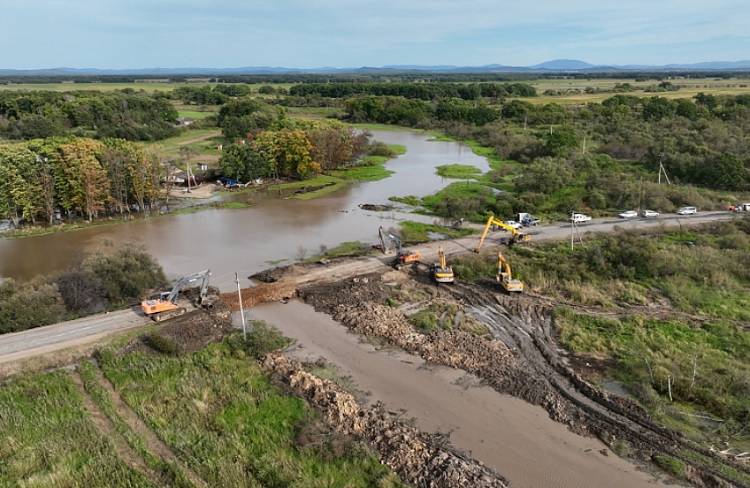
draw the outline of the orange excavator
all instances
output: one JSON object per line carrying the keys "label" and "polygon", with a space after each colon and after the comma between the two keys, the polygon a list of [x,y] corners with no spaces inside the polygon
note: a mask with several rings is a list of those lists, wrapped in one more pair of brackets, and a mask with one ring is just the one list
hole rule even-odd
{"label": "orange excavator", "polygon": [[390,263],[395,269],[399,270],[404,266],[415,263],[419,263],[422,259],[422,254],[418,251],[413,251],[403,250],[400,238],[384,230],[382,226],[379,229],[379,235],[381,247],[384,254],[388,254],[393,247],[397,253],[396,258]]}
{"label": "orange excavator", "polygon": [[206,308],[210,308],[214,301],[209,295],[209,279],[211,275],[210,270],[206,270],[181,278],[175,282],[171,291],[161,292],[158,298],[146,300],[141,303],[141,308],[145,315],[158,322],[182,315],[186,313],[186,309],[178,305],[177,301],[181,291],[192,286],[196,283],[200,281],[198,304]]}
{"label": "orange excavator", "polygon": [[488,234],[492,228],[501,228],[511,233],[511,237],[507,242],[509,246],[517,243],[530,241],[530,235],[517,229],[517,228],[502,221],[496,218],[492,215],[490,215],[487,221],[483,231],[478,245],[473,252],[479,253],[480,250]]}

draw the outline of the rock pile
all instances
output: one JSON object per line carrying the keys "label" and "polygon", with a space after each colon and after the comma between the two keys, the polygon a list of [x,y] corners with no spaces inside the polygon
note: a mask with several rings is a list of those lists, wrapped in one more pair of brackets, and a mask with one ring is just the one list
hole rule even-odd
{"label": "rock pile", "polygon": [[468,458],[442,444],[438,444],[428,435],[400,422],[378,405],[372,408],[366,408],[359,405],[353,396],[332,382],[321,379],[303,370],[300,364],[279,354],[272,354],[265,357],[262,365],[277,380],[288,386],[295,394],[305,398],[312,406],[321,411],[327,423],[338,432],[363,439],[379,453],[381,461],[393,469],[403,481],[415,487],[434,488],[449,487],[500,488],[508,486],[507,481],[480,462]]}

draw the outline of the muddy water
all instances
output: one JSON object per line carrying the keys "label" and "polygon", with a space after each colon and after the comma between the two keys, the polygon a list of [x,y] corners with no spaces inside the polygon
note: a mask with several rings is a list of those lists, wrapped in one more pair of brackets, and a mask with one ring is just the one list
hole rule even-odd
{"label": "muddy water", "polygon": [[[259,201],[253,207],[245,209],[212,209],[190,214],[161,217],[121,224],[15,240],[0,239],[0,277],[23,279],[64,269],[78,262],[82,254],[110,244],[126,244],[141,245],[158,258],[170,278],[207,268],[214,272],[213,283],[224,289],[231,287],[236,270],[242,278],[268,267],[270,263],[280,260],[293,260],[301,255],[302,248],[308,256],[317,252],[321,245],[332,247],[345,241],[375,242],[379,225],[394,226],[395,220],[408,217],[388,212],[366,212],[357,207],[363,203],[387,203],[388,197],[410,195],[424,196],[444,187],[447,181],[435,174],[435,166],[451,163],[471,164],[485,171],[489,168],[486,159],[476,155],[466,146],[452,142],[432,141],[422,133],[407,131],[374,131],[374,138],[380,141],[407,146],[407,153],[387,163],[387,167],[396,173],[382,181],[357,183],[325,198],[308,201],[271,198]],[[407,218],[419,220],[415,215]]]}
{"label": "muddy water", "polygon": [[296,339],[297,345],[290,354],[302,360],[314,360],[322,356],[336,366],[340,373],[351,378],[358,388],[368,393],[371,401],[383,401],[390,410],[404,410],[407,418],[414,417],[419,428],[425,431],[450,433],[452,443],[496,470],[508,479],[513,487],[617,487],[664,486],[650,475],[608,451],[600,441],[575,435],[564,426],[551,420],[543,409],[480,385],[477,378],[454,369],[426,365],[421,358],[398,351],[380,351],[325,315],[300,302],[292,301],[286,304],[279,303],[262,305],[247,312],[249,317],[265,321],[278,327],[286,336]]}

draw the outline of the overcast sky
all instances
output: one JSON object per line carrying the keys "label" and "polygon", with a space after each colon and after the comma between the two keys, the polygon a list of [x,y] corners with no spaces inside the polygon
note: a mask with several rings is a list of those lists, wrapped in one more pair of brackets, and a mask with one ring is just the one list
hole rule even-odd
{"label": "overcast sky", "polygon": [[529,65],[556,58],[574,58],[597,64],[661,64],[750,58],[750,0],[327,0],[0,0],[0,68],[79,67],[118,68],[162,67],[237,67],[241,66],[338,67],[378,66],[392,64]]}

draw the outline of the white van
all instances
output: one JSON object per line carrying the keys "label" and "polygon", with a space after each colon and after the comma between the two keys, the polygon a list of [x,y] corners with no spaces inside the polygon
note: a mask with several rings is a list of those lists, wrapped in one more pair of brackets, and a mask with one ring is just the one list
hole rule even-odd
{"label": "white van", "polygon": [[687,207],[681,207],[677,212],[678,215],[693,215],[698,213],[697,208],[695,207],[689,206],[685,206]]}

